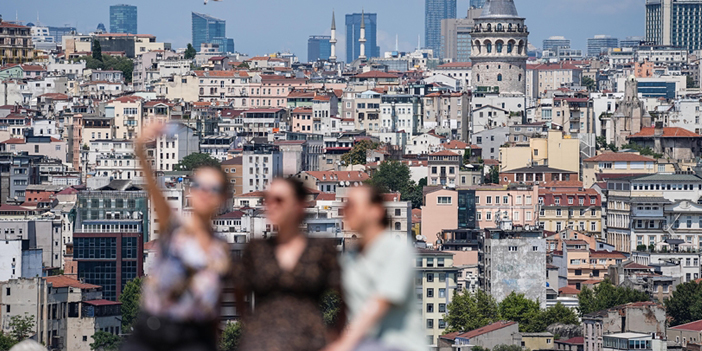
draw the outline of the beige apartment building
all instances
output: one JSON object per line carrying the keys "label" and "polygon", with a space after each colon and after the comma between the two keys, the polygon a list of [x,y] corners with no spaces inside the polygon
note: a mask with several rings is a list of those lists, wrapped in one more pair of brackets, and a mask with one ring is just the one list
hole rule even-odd
{"label": "beige apartment building", "polygon": [[131,139],[136,137],[142,127],[142,110],[143,98],[133,95],[127,95],[112,100],[108,102],[105,108],[105,114],[106,118],[114,118],[114,133],[113,137],[121,139]]}
{"label": "beige apartment building", "polygon": [[561,131],[553,130],[549,130],[547,138],[532,138],[527,146],[501,147],[499,156],[500,166],[500,172],[504,172],[525,167],[540,165],[548,166],[552,168],[580,174],[580,161],[579,157],[563,157],[563,155],[580,155],[580,143],[578,139],[571,138],[563,135]]}
{"label": "beige apartment building", "polygon": [[423,250],[419,250],[417,254],[416,271],[416,285],[418,302],[421,302],[423,324],[425,328],[427,341],[428,345],[436,345],[439,337],[444,334],[447,325],[444,319],[447,312],[447,306],[451,301],[457,286],[456,279],[459,269],[454,266],[453,262],[454,254],[446,251]]}
{"label": "beige apartment building", "polygon": [[616,152],[608,152],[583,160],[582,174],[583,188],[589,188],[596,183],[601,181],[608,175],[635,175],[648,174],[660,172],[674,172],[672,164],[663,164],[659,165],[655,159],[634,153]]}

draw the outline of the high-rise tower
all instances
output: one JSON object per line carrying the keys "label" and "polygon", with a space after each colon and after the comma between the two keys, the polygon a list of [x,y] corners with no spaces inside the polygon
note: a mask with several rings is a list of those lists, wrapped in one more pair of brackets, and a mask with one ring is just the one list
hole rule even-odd
{"label": "high-rise tower", "polygon": [[472,41],[471,60],[473,64],[472,73],[474,92],[496,92],[508,94],[525,94],[528,31],[525,25],[525,19],[519,16],[513,0],[488,0],[485,4],[481,16],[475,19],[475,26],[471,32]]}
{"label": "high-rise tower", "polygon": [[110,33],[119,33],[138,34],[137,27],[137,6],[121,4],[110,6]]}
{"label": "high-rise tower", "polygon": [[449,19],[455,19],[457,16],[457,0],[425,0],[425,47],[433,50],[434,57],[440,57],[441,39],[441,26],[442,20]]}

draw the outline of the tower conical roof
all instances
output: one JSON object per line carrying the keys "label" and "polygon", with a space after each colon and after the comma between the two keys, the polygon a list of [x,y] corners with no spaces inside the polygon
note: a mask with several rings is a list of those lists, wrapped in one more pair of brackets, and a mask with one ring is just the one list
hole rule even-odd
{"label": "tower conical roof", "polygon": [[332,22],[331,27],[332,30],[336,30],[335,18],[335,14],[333,10],[332,18]]}
{"label": "tower conical roof", "polygon": [[487,0],[483,8],[480,18],[519,18],[519,17],[514,0]]}

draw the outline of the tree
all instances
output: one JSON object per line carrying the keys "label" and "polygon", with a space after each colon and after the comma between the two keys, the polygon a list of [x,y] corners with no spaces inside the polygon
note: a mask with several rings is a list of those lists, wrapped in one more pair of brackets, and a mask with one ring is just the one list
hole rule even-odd
{"label": "tree", "polygon": [[581,324],[575,312],[570,308],[566,307],[559,302],[555,305],[544,310],[539,317],[547,327],[554,324],[558,323],[568,325],[576,325]]}
{"label": "tree", "polygon": [[523,351],[522,347],[516,345],[512,345],[500,344],[502,345],[498,345],[493,348],[492,351]]}
{"label": "tree", "polygon": [[585,86],[588,90],[589,91],[596,91],[597,89],[597,85],[595,81],[592,78],[585,76],[582,79],[582,85]]}
{"label": "tree", "polygon": [[471,348],[471,351],[491,351],[487,348],[484,348],[480,346],[475,346]]}
{"label": "tree", "polygon": [[475,293],[466,292],[455,294],[453,300],[448,304],[445,318],[448,325],[445,333],[456,332],[463,332],[472,330],[486,326],[499,320],[498,306],[494,298],[480,289]]}
{"label": "tree", "polygon": [[324,321],[327,326],[332,326],[335,324],[340,311],[340,307],[341,301],[339,294],[333,291],[329,291],[324,295],[322,299],[321,308],[323,312]]}
{"label": "tree", "polygon": [[378,143],[374,143],[369,140],[361,140],[354,145],[352,149],[341,157],[341,162],[345,165],[362,165],[367,163],[367,150],[371,150],[376,149],[379,145]]}
{"label": "tree", "polygon": [[96,351],[115,351],[119,350],[122,340],[119,336],[100,330],[98,330],[91,336],[94,341],[90,345],[91,350]]}
{"label": "tree", "polygon": [[175,167],[176,170],[185,171],[192,171],[200,167],[215,167],[219,168],[221,164],[217,159],[212,158],[209,154],[201,153],[193,153],[185,157],[184,157],[182,161],[178,163]]}
{"label": "tree", "polygon": [[104,69],[121,70],[126,82],[131,82],[133,72],[134,64],[132,60],[125,57],[120,57],[107,55],[103,57],[103,65]]}
{"label": "tree", "polygon": [[7,351],[11,349],[17,342],[10,335],[4,334],[1,330],[0,332],[0,351]]}
{"label": "tree", "polygon": [[376,171],[367,183],[377,187],[386,192],[401,192],[401,201],[411,201],[413,208],[417,208],[421,207],[423,199],[423,194],[422,190],[424,185],[417,185],[411,178],[411,172],[409,166],[397,161],[386,161],[381,163]]}
{"label": "tree", "polygon": [[578,295],[580,316],[621,305],[633,302],[646,301],[650,301],[649,295],[643,292],[626,287],[615,287],[607,278],[593,289],[591,289],[585,286]]}
{"label": "tree", "polygon": [[486,179],[487,183],[495,184],[499,184],[499,166],[492,166],[490,170]]}
{"label": "tree", "polygon": [[637,245],[636,251],[639,252],[643,252],[647,251],[647,246],[643,244],[639,245]]}
{"label": "tree", "polygon": [[184,58],[189,60],[194,59],[197,53],[196,49],[192,46],[193,45],[189,43],[188,42],[187,47],[184,53]]}
{"label": "tree", "polygon": [[541,332],[546,327],[541,325],[536,325],[535,323],[540,321],[539,315],[540,313],[540,308],[539,303],[526,298],[524,294],[517,294],[514,291],[504,299],[499,305],[500,318],[506,320],[518,322],[519,326],[520,332]]}
{"label": "tree", "polygon": [[34,316],[32,315],[26,315],[22,316],[17,315],[10,317],[9,327],[11,330],[10,335],[14,338],[16,342],[20,342],[30,337],[34,330],[35,325]]}
{"label": "tree", "polygon": [[470,163],[470,159],[472,154],[472,151],[469,145],[469,148],[464,151],[463,158],[463,164],[467,164]]}
{"label": "tree", "polygon": [[136,318],[140,308],[140,304],[143,278],[135,278],[127,283],[119,299],[122,304],[121,306],[122,322],[122,330],[126,333],[131,330],[132,325]]}
{"label": "tree", "polygon": [[677,286],[671,296],[664,301],[666,312],[670,319],[670,326],[674,326],[702,319],[702,284],[699,284],[694,281],[691,281]]}
{"label": "tree", "polygon": [[220,351],[233,351],[237,350],[241,338],[242,332],[242,327],[240,322],[229,322],[225,327],[222,333],[222,336],[219,347]]}
{"label": "tree", "polygon": [[101,61],[103,60],[101,46],[100,42],[96,39],[94,39],[92,45],[92,58],[96,60]]}

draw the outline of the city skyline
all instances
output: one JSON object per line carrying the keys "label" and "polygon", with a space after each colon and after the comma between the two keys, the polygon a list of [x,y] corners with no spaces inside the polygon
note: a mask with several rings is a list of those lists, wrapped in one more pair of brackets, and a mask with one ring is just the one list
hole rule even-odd
{"label": "city skyline", "polygon": [[[310,35],[330,35],[329,17],[334,9],[339,17],[364,10],[368,13],[377,13],[380,19],[378,26],[378,44],[381,53],[395,49],[395,37],[399,36],[399,50],[410,51],[416,48],[418,35],[422,37],[420,42],[425,43],[424,31],[425,11],[424,0],[407,0],[402,7],[391,1],[381,3],[364,0],[352,3],[346,2],[333,3],[311,0],[317,3],[304,12],[305,19],[297,21],[285,31],[290,34],[282,38],[277,31],[257,32],[258,36],[242,35],[255,27],[252,19],[263,17],[284,24],[294,18],[284,14],[296,11],[294,4],[276,0],[266,0],[267,6],[235,2],[228,0],[203,5],[201,1],[175,0],[166,8],[161,0],[137,4],[140,13],[162,13],[170,18],[168,22],[150,21],[147,16],[139,16],[139,34],[153,34],[161,41],[172,43],[174,48],[184,48],[191,40],[191,12],[200,12],[230,21],[226,35],[235,40],[237,51],[254,55],[286,51],[294,52],[298,57],[304,57],[307,50],[307,40]],[[573,48],[586,50],[587,39],[603,33],[621,39],[629,36],[645,36],[645,11],[644,0],[623,0],[615,2],[603,0],[593,0],[586,3],[576,0],[532,0],[527,7],[524,0],[516,0],[517,9],[527,18],[526,23],[530,30],[530,42],[539,48],[543,40],[551,36],[564,36],[571,39]],[[17,18],[25,23],[39,21],[42,25],[57,26],[70,25],[85,33],[96,30],[98,23],[109,23],[109,6],[116,4],[75,0],[68,6],[36,11],[52,4],[47,0],[37,0],[31,4],[20,2],[0,4],[0,12],[7,21]],[[338,34],[337,56],[346,58],[345,29],[339,28]],[[469,5],[469,1],[458,1],[457,17],[464,17]],[[250,13],[251,22],[238,16],[242,13]],[[281,10],[271,14],[269,9],[275,7]]]}

